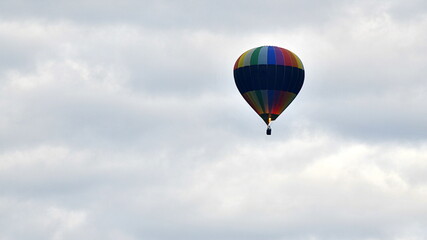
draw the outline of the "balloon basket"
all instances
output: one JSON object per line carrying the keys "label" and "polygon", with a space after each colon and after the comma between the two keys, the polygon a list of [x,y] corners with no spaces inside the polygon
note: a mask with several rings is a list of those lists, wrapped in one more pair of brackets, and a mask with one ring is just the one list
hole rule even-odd
{"label": "balloon basket", "polygon": [[271,131],[272,131],[270,126],[269,125],[266,131],[266,134],[269,135],[271,135]]}

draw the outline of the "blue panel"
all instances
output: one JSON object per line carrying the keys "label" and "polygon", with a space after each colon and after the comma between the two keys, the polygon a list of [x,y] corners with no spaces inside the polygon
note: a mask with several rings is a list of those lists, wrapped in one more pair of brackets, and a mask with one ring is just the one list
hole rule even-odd
{"label": "blue panel", "polygon": [[259,65],[258,68],[257,75],[257,79],[256,79],[259,90],[268,89],[268,69],[267,65]]}
{"label": "blue panel", "polygon": [[286,83],[285,78],[285,72],[287,68],[288,67],[282,66],[277,66],[276,69],[276,77],[275,88],[273,89],[280,90],[286,89],[285,88]]}
{"label": "blue panel", "polygon": [[268,49],[268,64],[276,64],[276,59],[275,52],[273,47],[269,46]]}
{"label": "blue panel", "polygon": [[266,85],[266,89],[275,89],[276,87],[276,81],[277,83],[276,74],[276,65],[267,65],[266,78],[265,77]]}
{"label": "blue panel", "polygon": [[296,77],[295,84],[294,83],[292,90],[291,88],[291,92],[298,94],[302,87],[304,80],[304,71],[298,71],[298,76]]}
{"label": "blue panel", "polygon": [[242,77],[243,77],[242,84],[243,85],[245,90],[248,91],[251,87],[251,76],[250,69],[248,67],[244,67],[243,69],[242,67],[242,74],[243,72]]}
{"label": "blue panel", "polygon": [[242,84],[242,80],[241,71],[234,70],[234,76],[236,85],[240,93],[244,93],[244,89],[245,90]]}
{"label": "blue panel", "polygon": [[293,67],[287,67],[285,70],[284,79],[282,89],[285,91],[290,91],[291,87],[292,84],[294,79],[296,78]]}
{"label": "blue panel", "polygon": [[236,84],[239,90],[242,94],[249,91],[258,90],[278,90],[287,91],[298,94],[303,84],[304,80],[304,70],[297,68],[288,66],[276,65],[253,65],[249,66],[243,67],[234,70],[234,76]]}

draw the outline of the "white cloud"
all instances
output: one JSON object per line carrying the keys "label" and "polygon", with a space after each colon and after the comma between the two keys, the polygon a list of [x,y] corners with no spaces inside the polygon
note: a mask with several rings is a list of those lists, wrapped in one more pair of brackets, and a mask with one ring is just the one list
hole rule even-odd
{"label": "white cloud", "polygon": [[[62,147],[44,147],[25,152],[16,152],[3,155],[0,159],[7,159],[2,166],[2,181],[15,188],[3,186],[5,199],[16,198],[16,207],[26,204],[24,199],[30,198],[33,205],[37,206],[47,200],[52,207],[47,207],[48,216],[61,217],[58,227],[47,226],[41,229],[40,236],[56,235],[68,240],[71,233],[88,232],[96,239],[110,234],[139,238],[165,239],[174,236],[179,239],[204,237],[229,239],[232,235],[237,238],[268,239],[307,239],[311,236],[321,239],[391,239],[407,235],[407,229],[425,224],[427,180],[420,175],[427,167],[425,159],[427,149],[426,145],[379,144],[374,145],[357,142],[345,142],[341,139],[323,134],[312,135],[294,136],[286,141],[277,140],[270,143],[263,139],[250,143],[232,143],[233,150],[219,155],[213,155],[211,150],[204,149],[197,145],[187,145],[178,156],[173,152],[130,151],[123,147],[121,154],[113,150],[98,152],[93,150],[82,152]],[[36,212],[29,211],[27,219],[37,219]],[[77,213],[59,209],[72,209],[78,207]],[[424,236],[425,232],[420,229],[416,236]],[[27,222],[28,226],[33,226],[35,222]],[[90,222],[83,220],[90,215]],[[15,233],[7,232],[13,237]],[[418,170],[419,176],[414,178]]]}

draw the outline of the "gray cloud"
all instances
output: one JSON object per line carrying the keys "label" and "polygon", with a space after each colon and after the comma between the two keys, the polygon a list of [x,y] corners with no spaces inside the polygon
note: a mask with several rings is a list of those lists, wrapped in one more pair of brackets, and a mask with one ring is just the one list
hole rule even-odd
{"label": "gray cloud", "polygon": [[[8,176],[2,173],[2,180],[15,188],[3,187],[4,206],[22,206],[12,215],[30,228],[39,226],[40,238],[51,238],[55,233],[63,231],[63,239],[92,234],[95,239],[103,237],[113,238],[116,234],[138,238],[169,239],[172,235],[179,239],[204,237],[210,238],[291,239],[350,239],[387,238],[396,239],[406,234],[405,229],[415,229],[421,237],[426,233],[419,227],[425,224],[424,184],[415,186],[404,170],[417,166],[420,170],[425,168],[425,147],[386,145],[369,146],[356,143],[345,143],[329,138],[309,136],[273,144],[260,141],[251,145],[243,145],[224,155],[215,157],[209,151],[194,153],[186,156],[158,155],[153,159],[150,153],[114,152],[77,151],[61,147],[44,147],[13,154],[3,155],[1,159],[11,159],[1,164],[3,169],[14,173]],[[12,238],[18,236],[14,232],[14,224],[4,226]],[[410,163],[406,161],[408,153],[412,153]],[[268,153],[263,150],[267,147],[271,147]],[[283,148],[293,149],[285,152]]]}
{"label": "gray cloud", "polygon": [[328,14],[335,14],[342,7],[353,1],[344,1],[339,3],[332,1],[321,3],[306,1],[295,2],[291,1],[271,1],[263,3],[255,1],[238,1],[228,2],[222,1],[212,4],[208,1],[193,1],[187,0],[178,2],[172,1],[123,1],[119,3],[112,1],[76,1],[72,2],[60,1],[42,1],[37,4],[23,1],[6,1],[1,4],[3,16],[10,18],[39,18],[49,20],[71,20],[83,23],[133,23],[150,26],[157,28],[177,29],[212,28],[236,31],[245,31],[245,28],[270,29],[275,29],[283,27],[292,27],[296,25],[312,23],[313,20],[323,22],[329,19]]}

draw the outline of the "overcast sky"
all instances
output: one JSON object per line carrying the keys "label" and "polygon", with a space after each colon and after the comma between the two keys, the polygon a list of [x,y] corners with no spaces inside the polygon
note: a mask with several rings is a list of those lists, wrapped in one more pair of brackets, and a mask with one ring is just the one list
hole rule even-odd
{"label": "overcast sky", "polygon": [[[59,1],[1,0],[0,9],[0,240],[291,240],[427,240],[427,84],[427,2],[420,0],[343,0],[259,1],[245,0],[189,1],[130,1],[94,0]],[[263,45],[274,45],[289,49],[300,57],[306,70],[305,84],[297,98],[272,125],[274,135],[266,136],[264,123],[241,97],[235,85],[232,71],[235,60],[246,50]]]}

